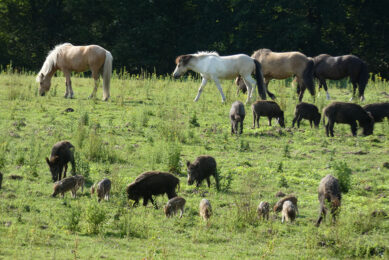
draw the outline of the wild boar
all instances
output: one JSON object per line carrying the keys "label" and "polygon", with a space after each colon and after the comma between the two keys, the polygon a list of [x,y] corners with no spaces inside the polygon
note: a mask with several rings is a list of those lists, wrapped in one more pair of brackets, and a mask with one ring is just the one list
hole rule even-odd
{"label": "wild boar", "polygon": [[282,210],[283,204],[284,202],[288,200],[292,202],[294,205],[298,213],[298,208],[297,204],[298,200],[294,195],[289,195],[284,197],[277,202],[273,208],[273,211],[276,212],[280,212]]}
{"label": "wild boar", "polygon": [[258,206],[257,210],[258,218],[261,219],[261,218],[264,219],[266,218],[268,221],[269,217],[269,209],[270,207],[268,202],[261,201],[259,205]]}
{"label": "wild boar", "polygon": [[98,202],[99,202],[103,199],[107,200],[108,202],[111,188],[111,181],[107,178],[105,178],[99,182],[94,184],[91,188],[91,194],[94,194],[95,190],[97,191]]}
{"label": "wild boar", "polygon": [[[326,135],[329,136],[329,135],[334,136],[333,128],[335,123],[349,124],[351,127],[351,131],[354,137],[357,135],[357,120],[359,124],[363,129],[363,134],[367,136],[372,134],[374,129],[374,120],[370,112],[366,112],[362,107],[357,104],[352,103],[340,102],[334,102],[323,109],[323,124],[326,128]],[[325,124],[325,120],[326,116],[328,118],[328,122],[329,123]]]}
{"label": "wild boar", "polygon": [[315,127],[318,127],[320,123],[321,115],[318,109],[315,105],[303,102],[298,104],[297,103],[295,110],[295,116],[293,120],[292,127],[294,127],[296,120],[298,129],[300,127],[300,123],[302,119],[306,119],[309,120],[311,128],[312,128],[312,123],[314,123]]}
{"label": "wild boar", "polygon": [[296,216],[296,211],[297,211],[295,206],[290,200],[286,200],[283,204],[282,211],[282,223],[284,223],[284,221],[291,222],[292,222],[295,220]]}
{"label": "wild boar", "polygon": [[381,122],[383,121],[385,117],[389,120],[389,102],[384,102],[386,103],[378,103],[370,104],[366,105],[363,107],[365,111],[370,112],[373,118],[374,118],[374,122]]}
{"label": "wild boar", "polygon": [[79,188],[82,187],[82,191],[83,191],[84,181],[84,177],[80,175],[76,175],[74,176],[68,177],[54,183],[54,188],[53,186],[54,191],[51,197],[55,197],[57,194],[61,194],[63,198],[64,197],[64,193],[68,191],[71,191],[73,199],[74,198],[76,197],[76,193]]}
{"label": "wild boar", "polygon": [[237,134],[238,132],[238,126],[240,123],[240,134],[244,133],[243,132],[243,122],[245,118],[245,109],[243,103],[239,101],[235,101],[232,105],[230,111],[230,115],[229,113],[231,124],[231,134]]}
{"label": "wild boar", "polygon": [[277,118],[277,120],[281,127],[285,127],[284,117],[284,113],[276,102],[272,101],[262,100],[261,101],[257,101],[252,104],[253,118],[253,128],[255,128],[255,123],[257,123],[257,127],[259,127],[259,120],[261,116],[265,116],[268,117],[269,125],[270,127],[272,118]]}
{"label": "wild boar", "polygon": [[133,205],[137,206],[140,198],[143,198],[143,205],[147,206],[149,199],[157,210],[158,207],[151,196],[155,195],[162,195],[166,193],[169,199],[177,196],[176,191],[175,192],[177,185],[179,188],[179,179],[171,174],[163,172],[155,171],[152,171],[143,173],[136,178],[135,181],[128,185],[126,189],[127,194],[128,198],[135,201]]}
{"label": "wild boar", "polygon": [[171,217],[176,214],[179,209],[180,211],[180,218],[182,218],[186,201],[184,198],[180,197],[175,197],[171,199],[170,199],[164,207],[164,210],[166,217]]}
{"label": "wild boar", "polygon": [[61,180],[62,176],[63,168],[65,168],[63,177],[66,178],[66,175],[68,166],[67,165],[69,161],[72,165],[72,174],[75,174],[74,150],[74,147],[70,142],[66,141],[62,141],[55,144],[52,149],[50,159],[46,157],[46,161],[50,168],[51,173],[53,182],[55,182],[59,180]]}
{"label": "wild boar", "polygon": [[339,210],[339,208],[341,205],[341,194],[339,182],[334,176],[329,174],[323,178],[320,182],[318,190],[318,197],[320,205],[319,216],[315,226],[319,226],[323,218],[325,218],[327,212],[326,203],[327,202],[331,210],[332,220],[334,223]]}
{"label": "wild boar", "polygon": [[204,221],[208,221],[212,214],[212,208],[210,203],[209,200],[205,199],[203,199],[200,201],[199,208],[199,213],[201,217],[202,217]]}
{"label": "wild boar", "polygon": [[247,87],[243,80],[241,76],[240,75],[235,79],[235,83],[237,86],[237,96],[241,90],[244,95],[247,91]]}
{"label": "wild boar", "polygon": [[208,188],[210,188],[210,175],[214,176],[216,183],[216,187],[218,191],[219,189],[219,181],[217,171],[217,167],[216,162],[214,158],[210,156],[199,156],[194,162],[193,164],[188,161],[187,162],[188,181],[188,185],[192,185],[196,180],[196,187],[199,187],[204,179],[208,180],[207,181]]}

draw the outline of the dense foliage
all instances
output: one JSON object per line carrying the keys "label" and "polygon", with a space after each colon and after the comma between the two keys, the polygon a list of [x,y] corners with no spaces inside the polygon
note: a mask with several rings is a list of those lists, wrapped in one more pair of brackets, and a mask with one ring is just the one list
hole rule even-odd
{"label": "dense foliage", "polygon": [[251,54],[254,50],[265,47],[277,51],[298,50],[310,56],[326,53],[333,55],[339,55],[351,53],[359,56],[368,62],[370,71],[381,74],[388,77],[388,41],[389,18],[386,12],[389,7],[389,1],[341,0],[299,0],[295,1],[277,0],[266,1],[220,0],[147,1],[57,0],[1,0],[0,5],[0,64],[4,66],[12,61],[16,67],[38,71],[48,51],[58,43],[69,42],[80,45],[96,43],[111,51],[114,57],[114,67],[118,69],[124,67],[131,72],[138,72],[142,69],[160,74],[170,73],[173,69],[175,56],[200,50],[215,50],[223,54],[244,53]]}

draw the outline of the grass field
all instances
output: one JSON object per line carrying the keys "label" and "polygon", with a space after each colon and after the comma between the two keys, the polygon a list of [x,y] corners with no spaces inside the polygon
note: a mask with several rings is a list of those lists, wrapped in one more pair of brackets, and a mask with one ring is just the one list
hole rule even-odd
{"label": "grass field", "polygon": [[[231,136],[228,114],[232,102],[246,99],[245,95],[236,96],[236,89],[231,80],[222,83],[228,104],[222,104],[220,96],[213,82],[206,86],[198,103],[193,103],[200,81],[192,78],[174,81],[168,78],[148,77],[132,77],[126,74],[114,75],[111,85],[111,99],[107,102],[101,102],[102,90],[98,90],[98,100],[87,99],[92,89],[93,82],[90,78],[72,77],[75,99],[63,99],[65,79],[60,76],[53,78],[51,91],[44,97],[38,97],[34,75],[2,72],[0,76],[0,170],[4,175],[0,198],[0,259],[200,259],[267,259],[324,259],[373,257],[389,259],[389,218],[383,216],[373,217],[371,213],[377,209],[389,213],[389,169],[384,167],[384,163],[389,162],[389,121],[376,124],[374,134],[367,137],[352,137],[348,125],[335,125],[335,138],[326,138],[323,126],[312,130],[306,120],[299,129],[291,127],[297,96],[290,81],[271,81],[270,88],[276,95],[281,108],[285,110],[286,129],[280,128],[274,120],[271,128],[264,117],[260,122],[261,128],[252,129],[252,115],[250,105],[246,106],[246,117],[243,136]],[[160,210],[155,210],[152,206],[132,208],[125,195],[125,187],[141,173],[148,170],[175,171],[180,178],[181,188],[178,194],[187,200],[185,213],[182,219],[165,217],[162,208],[168,197],[156,197]],[[52,145],[61,140],[69,140],[76,148],[77,173],[86,176],[88,188],[75,199],[70,196],[51,198],[52,184],[50,172],[44,158],[50,155]],[[343,194],[341,211],[337,224],[331,225],[329,217],[318,229],[314,225],[319,209],[317,190],[320,179],[328,174],[349,177],[350,192]],[[216,192],[214,179],[210,190],[204,183],[198,191],[186,182],[186,162],[204,154],[215,156],[221,180],[221,192]],[[273,205],[277,200],[275,194],[279,191],[296,194],[299,201],[299,214],[294,224],[281,224],[281,217],[272,213],[269,221],[257,221],[256,208],[261,200],[269,201]],[[323,90],[315,103],[321,109],[334,100],[347,101],[351,95],[350,84],[344,81],[337,85],[332,82],[329,86],[333,100],[327,102]],[[96,196],[91,197],[89,186],[104,177],[110,178],[113,184],[110,202],[97,203]],[[389,101],[384,92],[389,92],[389,83],[380,80],[367,84],[365,103]],[[207,226],[198,216],[198,205],[203,196],[209,199],[215,213]],[[313,98],[307,92],[303,101],[313,102]],[[63,112],[68,106],[76,110],[71,113]]]}

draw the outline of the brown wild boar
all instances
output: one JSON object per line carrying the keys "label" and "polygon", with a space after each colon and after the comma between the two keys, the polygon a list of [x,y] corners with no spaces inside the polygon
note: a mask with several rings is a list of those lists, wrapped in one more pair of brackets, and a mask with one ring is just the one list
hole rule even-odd
{"label": "brown wild boar", "polygon": [[296,216],[296,210],[297,212],[295,205],[289,200],[288,200],[283,203],[282,212],[282,223],[284,223],[284,221],[291,222],[292,222],[295,220]]}
{"label": "brown wild boar", "polygon": [[94,184],[91,188],[91,194],[95,194],[94,193],[96,189],[98,199],[98,203],[99,202],[103,199],[107,200],[108,202],[111,188],[111,181],[107,178],[105,178],[99,182]]}
{"label": "brown wild boar", "polygon": [[[326,135],[329,136],[329,135],[334,136],[333,128],[335,123],[349,124],[351,127],[351,131],[354,137],[357,135],[357,120],[359,124],[363,129],[363,134],[367,136],[373,133],[374,125],[374,120],[370,112],[366,112],[362,107],[357,104],[352,103],[340,102],[334,102],[323,109],[323,124],[326,128]],[[328,118],[328,122],[329,123],[325,124],[325,120],[326,116]]]}
{"label": "brown wild boar", "polygon": [[188,161],[187,162],[188,181],[188,185],[192,185],[196,180],[196,187],[199,187],[204,179],[206,179],[208,187],[209,189],[210,187],[210,175],[214,176],[216,183],[216,187],[218,191],[219,189],[219,181],[217,171],[217,167],[216,162],[214,158],[210,156],[199,156],[193,163],[193,164]]}
{"label": "brown wild boar", "polygon": [[325,219],[327,211],[326,204],[327,202],[331,210],[332,220],[334,223],[339,210],[339,208],[341,205],[341,194],[339,182],[336,178],[329,174],[323,178],[320,182],[318,190],[318,197],[320,204],[319,217],[316,223],[316,226],[319,226],[324,216]]}
{"label": "brown wild boar", "polygon": [[232,105],[230,111],[230,115],[229,113],[231,124],[231,134],[238,134],[238,126],[240,123],[240,134],[244,133],[243,132],[243,122],[245,118],[245,109],[243,103],[239,101],[235,101]]}
{"label": "brown wild boar", "polygon": [[50,159],[46,157],[46,161],[50,168],[51,173],[53,182],[55,182],[59,180],[61,180],[62,176],[63,168],[65,168],[63,177],[66,178],[66,175],[68,166],[67,165],[69,161],[72,165],[72,174],[75,174],[74,150],[74,147],[70,142],[66,141],[62,141],[55,144],[52,149]]}
{"label": "brown wild boar", "polygon": [[177,196],[176,191],[177,185],[179,188],[179,179],[171,174],[169,173],[153,171],[143,173],[136,178],[135,181],[128,185],[126,189],[127,194],[128,198],[135,201],[133,206],[137,206],[140,198],[143,198],[143,205],[146,206],[150,200],[156,209],[158,208],[152,197],[154,195],[162,195],[166,193],[169,199]]}
{"label": "brown wild boar", "polygon": [[268,202],[261,201],[259,205],[258,206],[257,210],[258,218],[261,219],[261,218],[264,219],[266,218],[268,221],[269,217],[269,211],[270,207]]}
{"label": "brown wild boar", "polygon": [[57,194],[61,194],[63,198],[64,197],[64,193],[68,191],[71,191],[73,199],[74,197],[75,199],[77,190],[81,187],[83,192],[84,181],[84,177],[80,175],[76,175],[74,176],[68,177],[54,183],[54,188],[53,186],[54,191],[51,197],[55,197]]}
{"label": "brown wild boar", "polygon": [[284,118],[284,113],[276,102],[272,101],[262,100],[261,101],[257,101],[252,104],[253,118],[253,128],[255,128],[255,123],[257,123],[257,127],[259,127],[259,120],[261,116],[265,116],[268,117],[269,125],[270,127],[272,118],[277,118],[277,120],[281,127],[285,127]]}
{"label": "brown wild boar", "polygon": [[201,217],[202,217],[204,221],[208,221],[212,214],[212,208],[210,203],[207,199],[203,199],[200,201],[199,208],[199,213]]}
{"label": "brown wild boar", "polygon": [[386,103],[378,103],[370,104],[366,105],[363,107],[365,111],[370,112],[373,118],[374,118],[374,122],[382,122],[386,116],[387,120],[389,120],[389,102],[384,102]]}
{"label": "brown wild boar", "polygon": [[180,216],[180,218],[182,218],[186,201],[184,198],[180,197],[175,197],[171,199],[170,199],[164,207],[164,212],[166,216],[167,217],[171,217],[176,214],[179,209],[181,211]]}
{"label": "brown wild boar", "polygon": [[321,115],[318,109],[315,105],[303,102],[298,104],[297,103],[295,110],[295,116],[292,123],[292,127],[294,127],[296,120],[298,129],[300,127],[300,123],[302,119],[306,119],[309,120],[311,128],[312,128],[312,123],[314,123],[315,127],[318,127],[320,123]]}
{"label": "brown wild boar", "polygon": [[295,207],[297,212],[298,212],[298,208],[297,204],[298,200],[294,195],[289,195],[284,197],[277,202],[273,208],[273,211],[276,212],[280,212],[282,209],[284,202],[288,200],[292,202],[293,203]]}

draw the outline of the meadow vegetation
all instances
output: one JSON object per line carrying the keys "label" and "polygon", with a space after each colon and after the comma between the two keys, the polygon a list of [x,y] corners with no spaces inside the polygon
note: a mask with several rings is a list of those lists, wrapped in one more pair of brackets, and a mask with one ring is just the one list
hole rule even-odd
{"label": "meadow vegetation", "polygon": [[[252,114],[250,105],[246,105],[246,117],[243,135],[230,135],[229,105],[237,100],[245,102],[245,94],[236,95],[236,88],[231,81],[223,81],[222,85],[227,98],[227,104],[220,103],[220,95],[213,83],[206,86],[198,103],[192,102],[201,80],[190,76],[179,80],[153,75],[135,76],[124,73],[114,73],[111,84],[111,99],[107,102],[101,102],[102,91],[100,87],[96,99],[88,99],[94,80],[77,74],[72,79],[76,99],[64,99],[65,80],[60,73],[53,78],[51,91],[44,97],[39,97],[33,73],[16,74],[9,69],[0,74],[0,170],[4,175],[0,198],[0,259],[44,258],[57,259],[122,259],[126,258],[169,259],[195,258],[232,259],[254,259],[263,258],[296,259],[362,258],[366,257],[389,258],[389,217],[371,213],[383,211],[389,214],[389,140],[389,121],[376,124],[373,135],[352,137],[348,125],[335,125],[335,138],[327,138],[322,123],[318,129],[309,127],[309,122],[303,120],[299,129],[291,127],[295,106],[298,102],[295,88],[290,80],[270,82],[270,88],[285,113],[286,128],[281,128],[274,121],[273,127],[267,126],[267,119],[261,117],[259,129],[252,129]],[[181,188],[178,194],[186,199],[186,209],[182,219],[165,217],[162,207],[168,200],[166,196],[155,199],[160,207],[158,211],[151,206],[132,208],[125,195],[125,187],[143,172],[151,170],[169,171],[179,176]],[[49,155],[53,144],[61,140],[69,140],[75,147],[76,173],[84,175],[87,189],[74,200],[68,192],[64,197],[50,198],[53,186],[50,172],[44,158]],[[341,210],[337,224],[331,224],[329,216],[318,229],[314,226],[319,210],[317,191],[320,179],[329,173],[339,178],[343,193]],[[204,182],[198,191],[186,181],[186,160],[193,161],[198,155],[211,155],[217,160],[221,191],[216,190],[214,179],[209,190]],[[279,199],[274,195],[279,191],[298,196],[299,213],[294,224],[281,224],[280,214],[271,213],[269,221],[258,221],[256,209],[260,201],[268,201],[272,206]],[[351,84],[341,81],[328,84],[332,100],[327,102],[324,91],[315,101],[319,110],[334,100],[347,101],[351,95]],[[364,103],[388,102],[389,83],[379,79],[367,85]],[[95,182],[105,177],[112,181],[110,201],[98,203],[88,188]],[[208,224],[201,220],[198,211],[199,202],[204,196],[212,203],[213,215]],[[307,93],[303,101],[314,102]],[[64,112],[70,106],[75,112]]]}

